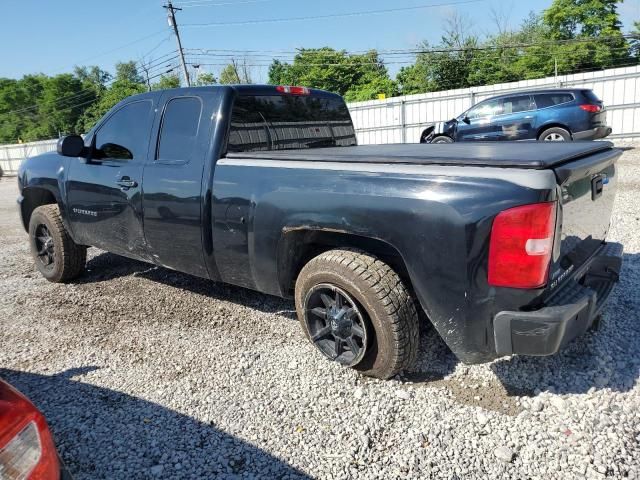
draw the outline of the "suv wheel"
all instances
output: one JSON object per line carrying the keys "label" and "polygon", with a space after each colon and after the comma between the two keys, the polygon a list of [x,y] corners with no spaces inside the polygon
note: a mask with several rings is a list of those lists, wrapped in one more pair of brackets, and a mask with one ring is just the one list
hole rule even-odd
{"label": "suv wheel", "polygon": [[558,127],[554,127],[546,130],[541,133],[539,140],[544,141],[570,141],[572,140],[570,132],[563,128]]}
{"label": "suv wheel", "polygon": [[335,249],[317,256],[304,266],[296,281],[295,296],[297,314],[303,329],[308,338],[328,359],[356,369],[369,376],[386,379],[411,366],[417,354],[419,331],[418,318],[414,302],[398,275],[386,264],[367,253],[348,249]]}
{"label": "suv wheel", "polygon": [[453,139],[445,135],[438,135],[440,136],[436,136],[431,142],[432,143],[440,143],[438,144],[447,143],[453,143]]}

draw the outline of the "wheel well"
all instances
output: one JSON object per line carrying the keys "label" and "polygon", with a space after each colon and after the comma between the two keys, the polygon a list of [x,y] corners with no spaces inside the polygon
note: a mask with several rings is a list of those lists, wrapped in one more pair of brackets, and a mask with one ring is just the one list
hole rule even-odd
{"label": "wheel well", "polygon": [[24,199],[21,205],[23,225],[28,232],[30,218],[34,210],[38,207],[44,205],[57,203],[55,196],[48,190],[41,188],[31,188],[23,190],[22,194]]}
{"label": "wheel well", "polygon": [[412,291],[409,275],[404,262],[399,252],[392,246],[384,241],[359,235],[341,232],[322,230],[312,230],[302,229],[288,232],[283,236],[278,249],[278,273],[281,291],[285,295],[293,295],[296,280],[301,270],[308,261],[326,251],[336,248],[354,248],[374,255],[389,265],[401,278],[408,289]]}
{"label": "wheel well", "polygon": [[571,129],[567,126],[563,124],[557,123],[552,123],[543,126],[539,128],[536,135],[536,139],[539,139],[542,133],[546,130],[552,128],[561,128],[568,131],[572,136],[572,134]]}

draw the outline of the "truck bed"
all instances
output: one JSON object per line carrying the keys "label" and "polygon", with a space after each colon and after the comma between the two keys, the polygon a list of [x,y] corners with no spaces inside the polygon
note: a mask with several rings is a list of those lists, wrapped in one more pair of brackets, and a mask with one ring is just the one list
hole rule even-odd
{"label": "truck bed", "polygon": [[234,152],[227,154],[227,158],[276,160],[281,161],[308,161],[331,162],[400,164],[435,165],[474,166],[533,169],[546,169],[611,149],[614,145],[609,142],[472,142],[468,143],[438,144],[401,144],[342,147],[265,151]]}

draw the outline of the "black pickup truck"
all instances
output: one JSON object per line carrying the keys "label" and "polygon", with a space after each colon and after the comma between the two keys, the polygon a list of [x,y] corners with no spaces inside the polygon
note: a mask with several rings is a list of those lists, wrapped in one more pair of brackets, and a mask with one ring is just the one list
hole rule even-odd
{"label": "black pickup truck", "polygon": [[615,195],[617,150],[605,142],[358,146],[348,109],[339,95],[298,87],[270,86],[226,86],[167,90],[129,97],[117,105],[84,137],[66,136],[58,142],[58,151],[25,160],[19,171],[19,208],[38,270],[50,281],[67,283],[83,272],[88,245],[197,276],[295,300],[298,317],[309,340],[328,358],[382,379],[411,366],[418,350],[419,318],[428,319],[456,355],[466,363],[480,363],[511,354],[550,355],[593,325],[621,269],[622,246],[605,242]]}

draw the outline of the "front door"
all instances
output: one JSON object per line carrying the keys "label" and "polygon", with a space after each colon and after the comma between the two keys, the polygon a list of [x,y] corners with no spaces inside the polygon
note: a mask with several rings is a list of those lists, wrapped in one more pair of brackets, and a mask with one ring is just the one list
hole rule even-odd
{"label": "front door", "polygon": [[151,129],[154,117],[154,99],[148,98],[125,104],[109,115],[87,139],[87,143],[95,146],[89,159],[71,160],[66,182],[68,217],[75,241],[81,244],[98,247],[114,253],[134,258],[146,259],[146,252],[143,231],[141,193],[142,173],[148,150]]}

